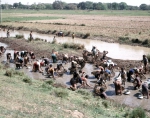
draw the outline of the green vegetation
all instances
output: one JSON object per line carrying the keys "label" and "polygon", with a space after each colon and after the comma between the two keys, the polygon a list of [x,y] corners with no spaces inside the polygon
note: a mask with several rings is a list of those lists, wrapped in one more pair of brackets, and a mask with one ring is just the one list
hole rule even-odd
{"label": "green vegetation", "polygon": [[144,10],[150,10],[150,5],[142,4],[138,7],[139,6],[134,6],[128,5],[124,2],[116,3],[118,2],[108,3],[95,2],[89,1],[77,3],[67,3],[60,1],[54,1],[52,4],[48,3],[41,3],[29,5],[25,5],[20,2],[19,3],[15,3],[12,5],[6,4],[2,4],[2,9],[30,9],[34,10],[47,9],[51,10],[52,9],[62,10],[63,9],[70,10],[81,9],[83,10],[88,9],[90,11],[94,9],[97,10],[139,10],[137,9]]}
{"label": "green vegetation", "polygon": [[[10,10],[3,10],[3,17],[6,21],[7,19],[5,18],[11,18],[14,22],[15,20],[15,14],[19,13],[26,14],[61,14],[62,16],[62,14],[66,15],[64,14],[79,15],[100,15],[115,16],[149,16],[150,14],[150,12],[146,10],[145,11],[137,10],[101,10],[103,11],[95,10],[90,10],[92,11],[86,10],[38,10],[40,11],[34,10],[28,10],[16,9],[12,10],[14,9]],[[27,17],[23,17],[21,18],[20,19],[22,20],[24,19],[22,18],[30,18],[32,20],[36,18],[36,20],[40,19],[44,20],[49,19],[60,19],[64,17],[44,17],[46,16],[41,17],[37,18],[39,17],[31,17],[33,16],[29,17],[29,16]],[[11,17],[7,15],[10,13],[12,14]],[[20,18],[19,17],[16,18],[17,19],[19,19]]]}
{"label": "green vegetation", "polygon": [[[1,90],[0,99],[1,99],[0,104],[0,116],[3,117],[22,117],[27,118],[32,117],[43,117],[41,118],[49,117],[64,118],[68,117],[70,118],[75,117],[74,114],[82,116],[80,117],[95,118],[125,118],[123,117],[130,118],[146,118],[145,111],[141,109],[139,109],[131,110],[130,108],[122,106],[123,105],[115,105],[115,103],[110,101],[106,101],[99,98],[98,97],[94,98],[91,93],[85,90],[80,89],[76,91],[72,91],[65,88],[57,88],[53,86],[55,82],[51,80],[42,81],[33,79],[31,84],[30,84],[26,81],[22,81],[23,78],[27,78],[31,80],[31,78],[29,78],[21,72],[18,70],[8,69],[6,70],[2,68],[0,68],[0,92]],[[5,76],[6,71],[12,72],[12,73],[11,77]]]}
{"label": "green vegetation", "polygon": [[13,22],[26,21],[40,20],[49,20],[56,19],[60,19],[63,17],[51,17],[47,16],[45,17],[46,16],[41,17],[37,16],[39,17],[32,17],[34,16],[26,17],[20,17],[22,16],[18,17],[14,16],[16,17],[11,16],[13,17],[8,16],[10,17],[5,17],[3,18],[3,22]]}
{"label": "green vegetation", "polygon": [[85,39],[89,37],[90,35],[90,33],[86,33],[83,37],[83,39]]}
{"label": "green vegetation", "polygon": [[24,38],[24,35],[16,35],[16,38],[19,39]]}
{"label": "green vegetation", "polygon": [[64,48],[79,49],[77,50],[81,49],[84,49],[84,45],[75,43],[64,43],[62,44]]}
{"label": "green vegetation", "polygon": [[130,115],[129,113],[129,118],[146,118],[146,115],[144,110],[140,108],[138,108],[134,109],[131,113]]}
{"label": "green vegetation", "polygon": [[119,43],[133,44],[142,45],[140,46],[150,47],[150,43],[148,39],[143,40],[139,40],[138,38],[130,40],[129,37],[119,37],[119,40],[118,38]]}

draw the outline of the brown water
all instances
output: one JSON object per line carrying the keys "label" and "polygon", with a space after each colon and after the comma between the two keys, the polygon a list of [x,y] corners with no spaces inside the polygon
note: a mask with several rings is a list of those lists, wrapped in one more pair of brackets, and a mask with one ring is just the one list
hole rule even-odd
{"label": "brown water", "polygon": [[[109,57],[117,59],[130,60],[142,60],[142,55],[145,54],[150,54],[150,48],[135,46],[124,45],[116,43],[111,43],[103,42],[99,40],[83,39],[81,39],[77,38],[73,39],[70,37],[56,37],[57,42],[63,43],[67,42],[68,43],[77,43],[84,44],[86,49],[90,51],[91,51],[92,47],[92,46],[96,46],[100,51],[101,52],[105,50],[107,50],[109,52],[108,55]],[[51,42],[53,39],[54,35],[42,34],[38,34],[40,33],[33,32],[33,38],[39,38],[44,39]],[[11,37],[15,37],[16,34],[20,34],[24,35],[25,39],[28,39],[29,37],[29,31],[18,31],[14,30],[16,31],[10,31],[10,35]],[[6,37],[6,31],[0,31],[0,36],[2,37]]]}

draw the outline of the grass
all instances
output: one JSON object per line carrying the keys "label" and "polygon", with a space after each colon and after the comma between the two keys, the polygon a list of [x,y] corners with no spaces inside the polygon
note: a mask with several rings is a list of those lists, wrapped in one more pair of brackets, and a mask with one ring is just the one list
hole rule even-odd
{"label": "grass", "polygon": [[79,50],[80,49],[84,49],[84,45],[76,43],[64,43],[61,45],[65,48],[78,49]]}
{"label": "grass", "polygon": [[16,38],[19,39],[24,38],[24,35],[16,35]]}
{"label": "grass", "polygon": [[27,10],[15,9],[13,10],[3,10],[3,13],[6,14],[12,13],[17,14],[15,13],[31,14],[41,14],[39,13],[44,14],[62,14],[67,15],[65,14],[76,15],[101,15],[116,16],[149,16],[150,14],[150,12],[149,11],[135,10],[90,10],[92,11],[86,10],[37,10],[39,11],[35,10]]}
{"label": "grass", "polygon": [[7,17],[3,18],[3,22],[14,22],[27,21],[41,20],[50,20],[57,19],[61,19],[61,17],[51,17],[45,16],[47,17]]}
{"label": "grass", "polygon": [[129,113],[129,118],[146,118],[146,115],[144,110],[139,107],[139,108],[134,109],[131,113],[130,115]]}

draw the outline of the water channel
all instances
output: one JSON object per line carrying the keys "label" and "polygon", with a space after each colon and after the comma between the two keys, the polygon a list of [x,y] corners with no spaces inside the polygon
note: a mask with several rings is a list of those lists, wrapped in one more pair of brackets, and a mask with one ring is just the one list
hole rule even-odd
{"label": "water channel", "polygon": [[[99,40],[83,39],[77,38],[73,39],[70,37],[56,37],[57,42],[62,43],[66,43],[64,42],[71,43],[77,43],[84,44],[85,48],[91,52],[92,46],[96,46],[100,51],[101,52],[105,50],[109,51],[108,56],[115,59],[132,60],[142,60],[142,55],[145,54],[150,54],[150,48],[135,46],[124,45],[116,43],[111,43],[103,42]],[[39,38],[49,41],[47,42],[51,42],[53,39],[54,35],[45,34],[41,34],[34,32],[33,33],[33,38]],[[28,31],[19,31],[15,30],[15,31],[10,30],[10,37],[15,37],[17,34],[24,35],[25,39],[28,39],[29,37],[30,32]],[[1,29],[0,33],[0,37],[6,37],[6,34],[7,30],[3,31]]]}

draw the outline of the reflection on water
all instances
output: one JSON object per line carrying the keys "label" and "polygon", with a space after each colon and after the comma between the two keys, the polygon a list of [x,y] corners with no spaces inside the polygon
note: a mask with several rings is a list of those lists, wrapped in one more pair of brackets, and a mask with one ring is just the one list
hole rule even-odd
{"label": "reflection on water", "polygon": [[[96,46],[102,53],[103,50],[107,50],[109,52],[108,55],[110,57],[117,59],[121,59],[128,60],[126,59],[133,60],[141,60],[143,54],[149,54],[150,50],[150,48],[136,46],[122,45],[121,45],[117,43],[108,43],[97,40],[83,39],[81,39],[77,38],[73,39],[70,37],[56,37],[57,42],[62,43],[68,42],[73,43],[77,43],[84,44],[86,49],[90,51],[91,51],[92,47],[92,46]],[[44,39],[48,41],[52,41],[54,36],[55,35],[42,34],[38,34],[40,33],[33,32],[33,38],[39,38]],[[11,37],[15,37],[16,34],[20,34],[24,35],[25,39],[28,39],[29,37],[30,32],[28,31],[18,31],[14,30],[16,31],[10,31],[10,35]],[[6,37],[6,32],[8,31],[4,30],[6,31],[0,31],[0,36],[2,37]]]}

